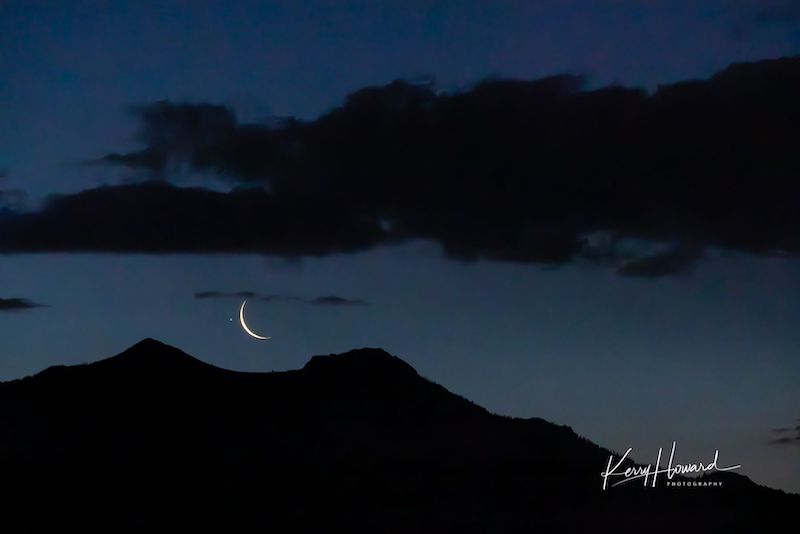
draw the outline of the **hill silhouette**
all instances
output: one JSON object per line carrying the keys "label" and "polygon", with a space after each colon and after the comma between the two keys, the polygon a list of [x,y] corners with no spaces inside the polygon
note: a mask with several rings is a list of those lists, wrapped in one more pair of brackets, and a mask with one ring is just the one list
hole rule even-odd
{"label": "hill silhouette", "polygon": [[571,429],[536,418],[522,419],[497,416],[419,376],[409,364],[379,349],[357,349],[341,355],[315,356],[301,370],[269,373],[244,373],[216,368],[158,341],[146,339],[116,356],[92,364],[52,367],[34,376],[0,384],[0,520],[8,527],[24,525],[29,529],[174,531],[187,530],[306,532],[642,532],[770,532],[793,522],[800,497],[765,488],[733,473],[711,475],[725,484],[718,488],[643,488],[636,482],[602,492],[600,475],[611,453],[574,433]]}

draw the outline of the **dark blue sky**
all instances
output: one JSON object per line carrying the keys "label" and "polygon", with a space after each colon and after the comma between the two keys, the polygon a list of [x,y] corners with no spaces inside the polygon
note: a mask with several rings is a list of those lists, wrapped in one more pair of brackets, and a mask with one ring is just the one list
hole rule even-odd
{"label": "dark blue sky", "polygon": [[400,77],[435,76],[441,87],[466,86],[488,75],[528,79],[564,72],[583,74],[598,86],[614,82],[653,88],[656,84],[709,75],[731,63],[800,53],[800,20],[795,2],[705,1],[637,2],[419,2],[407,1],[385,2],[4,2],[0,10],[0,65],[4,74],[0,83],[0,108],[4,118],[0,133],[0,166],[10,170],[9,186],[24,187],[35,197],[54,191],[73,191],[108,179],[107,170],[75,169],[76,162],[130,146],[134,122],[123,115],[129,106],[163,99],[218,102],[232,105],[245,120],[267,115],[312,117],[340,103],[346,94],[366,85],[383,84]]}
{"label": "dark blue sky", "polygon": [[[423,375],[501,414],[542,417],[571,426],[594,441],[620,451],[632,445],[645,462],[674,439],[690,459],[702,459],[719,447],[722,463],[740,463],[756,481],[800,492],[800,448],[768,446],[771,428],[789,425],[800,415],[800,334],[800,262],[712,252],[694,274],[656,279],[623,278],[596,266],[577,264],[550,270],[535,265],[482,262],[466,264],[444,259],[434,244],[414,243],[362,253],[288,262],[252,255],[178,255],[18,254],[0,258],[0,298],[23,297],[49,306],[15,313],[0,312],[0,379],[15,378],[57,363],[76,363],[112,355],[146,336],[162,339],[216,365],[247,371],[300,368],[312,354],[340,352],[359,346],[381,346],[412,363]],[[230,104],[244,121],[289,114],[309,119],[339,104],[348,92],[401,77],[435,76],[441,88],[465,87],[487,76],[529,79],[562,72],[588,75],[591,84],[621,83],[654,89],[658,84],[709,75],[731,63],[800,54],[800,13],[795,2],[633,2],[106,2],[7,2],[0,7],[0,167],[6,171],[0,190],[25,189],[33,208],[50,192],[74,192],[131,177],[127,171],[79,164],[107,153],[137,148],[130,106],[163,99]],[[276,293],[308,299],[334,294],[370,302],[365,306],[315,306],[294,301],[249,303],[253,327],[274,337],[267,343],[253,342],[234,325],[239,299],[194,299],[195,292],[208,290]],[[181,184],[210,182],[188,172],[174,179]]]}

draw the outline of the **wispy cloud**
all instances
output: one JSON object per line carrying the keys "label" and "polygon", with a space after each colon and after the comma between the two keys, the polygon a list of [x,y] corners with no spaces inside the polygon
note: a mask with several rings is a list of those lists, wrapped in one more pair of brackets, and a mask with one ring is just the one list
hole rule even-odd
{"label": "wispy cloud", "polygon": [[14,297],[16,298],[0,298],[0,312],[6,311],[7,312],[28,310],[31,309],[45,307],[45,305],[34,302],[27,299]]}
{"label": "wispy cloud", "polygon": [[208,291],[203,291],[195,293],[195,299],[227,298],[251,298],[256,296],[255,292],[249,291],[230,292]]}
{"label": "wispy cloud", "polygon": [[201,291],[194,294],[196,299],[238,298],[241,299],[256,299],[265,302],[294,302],[318,306],[353,306],[370,305],[367,301],[360,299],[345,298],[341,296],[333,295],[322,296],[308,299],[292,295],[274,294],[269,294],[263,295],[256,292],[247,290],[247,291],[224,292],[220,291]]}
{"label": "wispy cloud", "polygon": [[337,296],[331,295],[330,296],[318,297],[312,300],[307,301],[307,303],[315,305],[322,305],[339,306],[343,305],[347,306],[354,305],[364,305],[369,304],[365,301],[360,299],[349,299]]}
{"label": "wispy cloud", "polygon": [[[785,427],[773,428],[771,431],[772,436],[769,442],[772,445],[800,445],[800,424],[795,424],[795,427]],[[798,418],[795,423],[800,423],[800,418]]]}

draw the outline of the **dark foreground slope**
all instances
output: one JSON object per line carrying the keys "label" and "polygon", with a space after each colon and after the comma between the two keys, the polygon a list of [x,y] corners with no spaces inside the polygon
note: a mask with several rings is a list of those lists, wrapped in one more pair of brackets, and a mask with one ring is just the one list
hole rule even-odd
{"label": "dark foreground slope", "polygon": [[109,530],[257,530],[279,532],[770,532],[793,522],[800,498],[758,486],[741,476],[729,474],[721,488],[640,488],[636,483],[602,492],[600,474],[610,453],[569,430],[539,419],[513,419],[496,416],[418,376],[412,367],[380,350],[363,349],[336,356],[315,356],[302,370],[270,374],[239,373],[212,367],[160,342],[145,340],[119,355],[91,365],[51,368],[33,377],[0,384],[0,523],[12,530],[18,526]]}

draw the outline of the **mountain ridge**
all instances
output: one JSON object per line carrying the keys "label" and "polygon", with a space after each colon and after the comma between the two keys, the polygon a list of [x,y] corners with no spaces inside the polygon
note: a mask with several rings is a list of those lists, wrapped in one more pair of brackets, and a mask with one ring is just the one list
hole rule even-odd
{"label": "mountain ridge", "polygon": [[[222,372],[256,375],[297,372],[306,370],[323,372],[333,370],[334,366],[344,366],[357,372],[363,372],[367,370],[400,371],[406,375],[422,378],[410,364],[380,348],[370,347],[355,348],[340,354],[322,354],[312,356],[301,368],[282,371],[242,371],[219,366],[206,362],[164,342],[149,337],[143,339],[117,354],[99,360],[69,365],[58,364],[49,366],[42,370],[29,375],[0,382],[2,384],[26,380],[61,369],[70,368],[103,367],[141,368],[151,366],[156,369],[184,367],[184,371],[191,367],[202,367]],[[160,353],[157,358],[153,358],[154,350]]]}
{"label": "mountain ridge", "polygon": [[[494,414],[421,376],[405,361],[378,348],[357,349],[338,355],[313,356],[301,369],[283,372],[243,373],[212,366],[168,345],[148,338],[113,357],[83,365],[51,368],[27,378],[0,384],[0,465],[9,484],[0,487],[0,500],[13,515],[43,501],[66,525],[100,528],[123,525],[147,531],[155,525],[211,525],[239,530],[258,526],[312,532],[331,526],[309,518],[321,514],[334,524],[354,532],[520,532],[535,527],[550,531],[606,531],[596,525],[597,516],[612,520],[615,506],[631,507],[644,518],[664,506],[674,506],[678,516],[689,517],[704,506],[732,518],[699,520],[703,529],[763,525],[764,513],[781,519],[800,498],[759,486],[739,474],[717,473],[709,479],[727,481],[725,490],[645,489],[634,483],[603,493],[600,475],[610,452],[564,427],[538,418],[518,419]],[[635,532],[610,521],[614,531]],[[82,502],[98,502],[88,513]]]}

